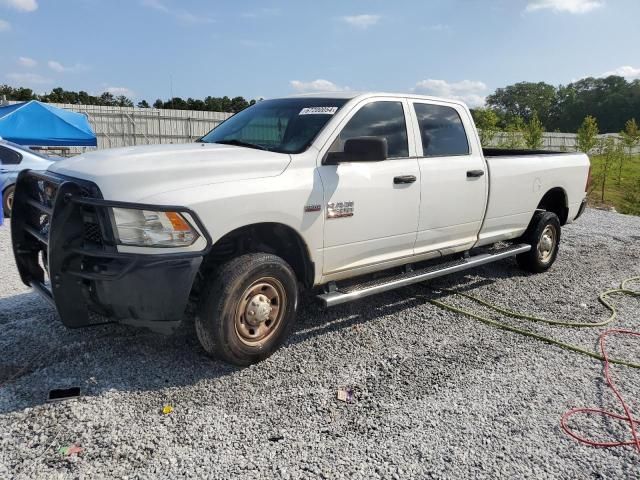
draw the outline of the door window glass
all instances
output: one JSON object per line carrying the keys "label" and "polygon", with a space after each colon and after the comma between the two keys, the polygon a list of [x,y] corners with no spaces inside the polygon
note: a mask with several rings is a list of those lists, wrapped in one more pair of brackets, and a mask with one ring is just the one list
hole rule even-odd
{"label": "door window glass", "polygon": [[344,148],[344,141],[355,137],[372,136],[386,138],[388,146],[388,158],[401,158],[409,156],[408,145],[408,140],[404,110],[401,102],[385,101],[367,103],[350,119],[330,149],[331,152],[342,152]]}
{"label": "door window glass", "polygon": [[423,157],[429,157],[469,155],[469,146],[467,136],[461,119],[458,113],[454,108],[438,105],[419,103],[414,103],[414,107],[420,130],[423,148]]}
{"label": "door window glass", "polygon": [[3,146],[0,146],[0,163],[4,165],[10,165],[19,164],[22,159],[22,155],[19,153]]}

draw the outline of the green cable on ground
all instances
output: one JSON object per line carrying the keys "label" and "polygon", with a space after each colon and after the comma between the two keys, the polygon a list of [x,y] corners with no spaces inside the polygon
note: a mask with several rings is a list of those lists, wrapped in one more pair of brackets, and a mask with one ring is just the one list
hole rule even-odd
{"label": "green cable on ground", "polygon": [[[627,288],[628,283],[640,281],[640,276],[626,279],[621,283],[620,288],[607,290],[599,294],[598,300],[612,313],[607,320],[600,322],[591,323],[587,322],[566,322],[542,318],[513,311],[490,303],[474,296],[451,289],[437,288],[432,289],[459,295],[504,315],[514,318],[536,322],[546,323],[550,325],[580,328],[605,326],[612,322],[617,316],[617,310],[608,300],[609,295],[622,294],[640,298],[640,291]],[[572,351],[583,354],[601,361],[606,361],[603,356],[575,345],[570,344],[504,323],[478,314],[465,309],[444,303],[438,300],[428,300],[431,304],[448,311],[461,314],[499,328],[529,337]],[[609,359],[609,362],[634,368],[640,369],[640,364],[616,359]]]}

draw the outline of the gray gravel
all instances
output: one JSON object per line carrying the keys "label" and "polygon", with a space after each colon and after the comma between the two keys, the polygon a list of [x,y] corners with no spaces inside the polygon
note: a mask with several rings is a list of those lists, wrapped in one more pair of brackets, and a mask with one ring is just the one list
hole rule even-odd
{"label": "gray gravel", "polygon": [[[542,478],[638,478],[640,455],[631,448],[605,450],[579,445],[560,431],[559,417],[572,406],[594,406],[620,410],[603,380],[600,362],[439,310],[424,300],[435,295],[423,287],[412,287],[324,312],[311,303],[302,307],[299,326],[287,345],[265,362],[242,370],[206,358],[190,327],[170,337],[118,325],[79,330],[65,330],[49,307],[20,283],[10,252],[8,227],[1,227],[0,244],[0,478]],[[640,218],[590,210],[576,224],[565,228],[559,261],[548,274],[526,276],[510,260],[434,283],[468,289],[476,294],[512,308],[557,318],[597,321],[607,314],[596,301],[597,293],[632,275],[640,275]],[[640,372],[616,366],[613,374],[636,414],[640,417]],[[599,330],[573,330],[535,325],[532,329],[595,350]],[[588,435],[627,438],[629,430],[598,419],[576,419],[575,426]],[[621,319],[615,325],[640,330],[640,300],[620,298]],[[52,404],[44,403],[48,389],[79,385],[84,393],[81,399]],[[638,343],[614,340],[611,347],[616,356],[640,359]],[[354,389],[355,403],[341,403],[334,398],[340,386]],[[58,448],[75,443],[85,449],[80,456],[65,457]],[[167,403],[175,409],[169,416],[160,412]]]}

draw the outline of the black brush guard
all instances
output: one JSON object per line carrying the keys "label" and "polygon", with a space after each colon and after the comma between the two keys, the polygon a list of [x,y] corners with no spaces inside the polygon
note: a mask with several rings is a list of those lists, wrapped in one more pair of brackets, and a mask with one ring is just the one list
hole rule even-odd
{"label": "black brush guard", "polygon": [[[73,328],[125,320],[142,323],[180,321],[184,313],[193,282],[204,256],[211,246],[211,239],[195,213],[185,207],[147,205],[103,200],[96,184],[53,174],[26,170],[20,173],[17,180],[11,222],[11,232],[15,259],[22,281],[36,290],[56,308],[64,325]],[[204,251],[185,253],[143,254],[118,252],[112,225],[112,207],[139,208],[155,211],[174,211],[188,213],[208,242]]]}

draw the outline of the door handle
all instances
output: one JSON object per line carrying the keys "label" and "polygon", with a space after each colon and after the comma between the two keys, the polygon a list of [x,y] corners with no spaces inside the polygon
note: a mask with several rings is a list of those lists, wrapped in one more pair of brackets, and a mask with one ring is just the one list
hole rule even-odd
{"label": "door handle", "polygon": [[405,175],[403,176],[398,176],[394,177],[394,184],[409,184],[413,183],[417,180],[416,176],[412,175]]}
{"label": "door handle", "polygon": [[483,171],[485,170],[470,170],[466,172],[467,179],[468,178],[474,178],[483,176],[485,172]]}

